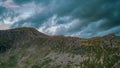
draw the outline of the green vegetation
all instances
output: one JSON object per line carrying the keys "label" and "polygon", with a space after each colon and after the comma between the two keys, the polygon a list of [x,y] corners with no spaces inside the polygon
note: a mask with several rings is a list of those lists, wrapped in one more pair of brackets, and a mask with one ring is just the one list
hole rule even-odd
{"label": "green vegetation", "polygon": [[[17,28],[19,29],[14,29],[6,31],[7,32],[8,32],[6,36],[5,33],[6,35],[5,31],[3,32],[4,36],[0,36],[0,68],[118,68],[116,67],[120,66],[120,37],[118,36],[108,35],[108,36],[92,38],[90,39],[81,39],[72,37],[56,36],[47,36],[43,34],[40,33],[40,36],[39,33],[34,29],[30,28],[22,28],[24,29]],[[15,35],[15,33],[16,31],[17,35]],[[8,36],[9,32],[10,34],[10,36]],[[21,33],[22,31],[22,35],[21,37]],[[12,38],[13,40],[9,40]],[[0,35],[2,35],[1,33]],[[7,38],[8,37],[10,38]],[[12,35],[12,37],[11,36]]]}
{"label": "green vegetation", "polygon": [[3,68],[16,68],[17,60],[17,56],[10,56],[10,57],[7,61],[3,62],[1,62],[0,67]]}
{"label": "green vegetation", "polygon": [[11,48],[13,42],[10,40],[4,39],[0,39],[0,53],[2,53],[6,51]]}

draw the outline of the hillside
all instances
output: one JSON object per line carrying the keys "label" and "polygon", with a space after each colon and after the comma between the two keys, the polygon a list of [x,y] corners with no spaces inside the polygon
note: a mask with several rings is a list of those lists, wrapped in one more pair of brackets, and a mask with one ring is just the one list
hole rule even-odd
{"label": "hillside", "polygon": [[120,36],[117,36],[113,34],[111,34],[101,37],[96,37],[88,39],[85,39],[73,37],[55,36],[49,36],[37,31],[36,29],[32,28],[15,28],[17,29],[1,30],[0,33],[0,68],[119,68],[120,66]]}

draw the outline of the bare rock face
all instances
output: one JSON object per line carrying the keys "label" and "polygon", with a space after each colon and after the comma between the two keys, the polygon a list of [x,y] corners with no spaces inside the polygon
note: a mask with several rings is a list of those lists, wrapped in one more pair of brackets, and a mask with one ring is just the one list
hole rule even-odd
{"label": "bare rock face", "polygon": [[33,28],[29,28],[23,27],[25,28],[20,28],[5,30],[1,30],[0,33],[0,68],[119,68],[120,64],[120,36],[117,36],[113,34],[111,34],[101,37],[97,37],[86,39],[78,38],[74,37],[56,36],[49,36],[42,33]]}

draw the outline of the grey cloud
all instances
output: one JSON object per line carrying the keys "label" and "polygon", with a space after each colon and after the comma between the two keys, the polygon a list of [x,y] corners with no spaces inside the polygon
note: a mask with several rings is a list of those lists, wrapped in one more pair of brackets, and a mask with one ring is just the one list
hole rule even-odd
{"label": "grey cloud", "polygon": [[39,3],[47,4],[51,1],[53,0],[13,0],[14,2],[15,3],[19,5],[26,4],[27,3],[34,2],[38,4]]}
{"label": "grey cloud", "polygon": [[10,29],[10,25],[0,25],[0,30],[3,30]]}
{"label": "grey cloud", "polygon": [[0,6],[0,20],[1,22],[0,23],[3,23],[3,20],[6,18],[8,11],[5,7]]}
{"label": "grey cloud", "polygon": [[15,10],[12,10],[2,6],[0,6],[0,25],[3,24],[10,24],[10,22],[13,23],[14,19],[15,18],[19,15],[13,11]]}
{"label": "grey cloud", "polygon": [[4,7],[0,6],[0,15],[3,15],[5,11],[6,13],[7,9]]}
{"label": "grey cloud", "polygon": [[0,2],[5,2],[7,0],[0,0]]}
{"label": "grey cloud", "polygon": [[[37,13],[26,19],[21,20],[17,22],[13,25],[12,24],[12,28],[16,27],[20,27],[24,24],[27,23],[32,25],[30,26],[41,29],[44,27],[45,27],[43,31],[43,32],[51,34],[55,34],[59,35],[60,34],[67,35],[71,35],[81,37],[91,37],[103,35],[111,33],[115,33],[118,34],[120,32],[118,28],[115,27],[120,27],[120,7],[119,9],[120,4],[120,0],[101,0],[81,0],[77,1],[73,0],[67,1],[69,0],[13,0],[16,4],[21,5],[33,2],[36,3],[37,9],[36,7],[37,11],[41,11],[39,9],[38,10],[39,7],[41,3],[44,7],[42,7],[46,9],[44,10],[40,13]],[[52,23],[51,22],[53,21],[48,21],[50,19],[55,15],[57,15],[57,17],[55,23],[57,24],[53,25],[49,25],[49,27],[46,25],[44,25],[45,23],[48,24],[48,22]],[[78,22],[73,22],[72,25],[67,25],[70,24],[71,24],[72,21],[76,20],[77,18]],[[69,17],[71,17],[68,19],[61,19],[59,18]],[[52,28],[56,29],[54,32]],[[112,30],[115,28],[117,28],[114,31]],[[61,25],[62,23],[62,27]],[[67,26],[69,27],[66,27]]]}

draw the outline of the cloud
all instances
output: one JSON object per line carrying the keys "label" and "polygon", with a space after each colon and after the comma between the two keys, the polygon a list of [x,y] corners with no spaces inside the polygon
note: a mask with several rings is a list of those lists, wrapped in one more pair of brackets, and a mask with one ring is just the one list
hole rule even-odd
{"label": "cloud", "polygon": [[15,9],[21,7],[13,3],[13,0],[5,0],[0,2],[0,6],[7,7],[5,8],[11,9]]}
{"label": "cloud", "polygon": [[[14,21],[12,21],[8,20],[8,16],[7,18],[2,18],[5,20],[3,21],[7,21],[11,22],[11,28],[22,27],[24,26],[29,27],[34,27],[38,29],[38,30],[50,35],[60,35],[75,36],[79,37],[86,38],[92,37],[105,35],[111,33],[120,34],[119,32],[120,32],[119,28],[120,26],[120,7],[119,9],[120,4],[120,0],[99,0],[76,0],[78,1],[73,0],[67,1],[69,0],[7,0],[3,2],[5,6],[5,3],[11,6],[19,6],[14,8],[12,7],[0,6],[4,7],[3,13],[1,12],[3,15],[5,10],[10,11],[6,13],[10,13],[11,11],[15,11],[14,12],[12,15]],[[2,14],[1,16],[3,16]]]}
{"label": "cloud", "polygon": [[11,15],[11,17],[13,13],[12,12],[8,12],[9,10],[7,8],[0,6],[0,24],[4,23],[4,20]]}
{"label": "cloud", "polygon": [[21,5],[32,2],[34,2],[38,4],[38,3],[47,4],[53,0],[18,0],[20,1],[16,0],[13,0],[16,4]]}
{"label": "cloud", "polygon": [[3,15],[5,11],[6,13],[7,9],[4,7],[0,7],[0,11],[1,9],[0,14],[1,15]]}
{"label": "cloud", "polygon": [[14,4],[12,0],[0,0],[0,24],[2,25],[9,24],[13,24],[16,20],[17,18],[16,17],[18,16],[18,12],[17,14],[15,9],[19,8],[18,7],[18,6]]}
{"label": "cloud", "polygon": [[5,30],[10,29],[10,25],[0,25],[0,30]]}

